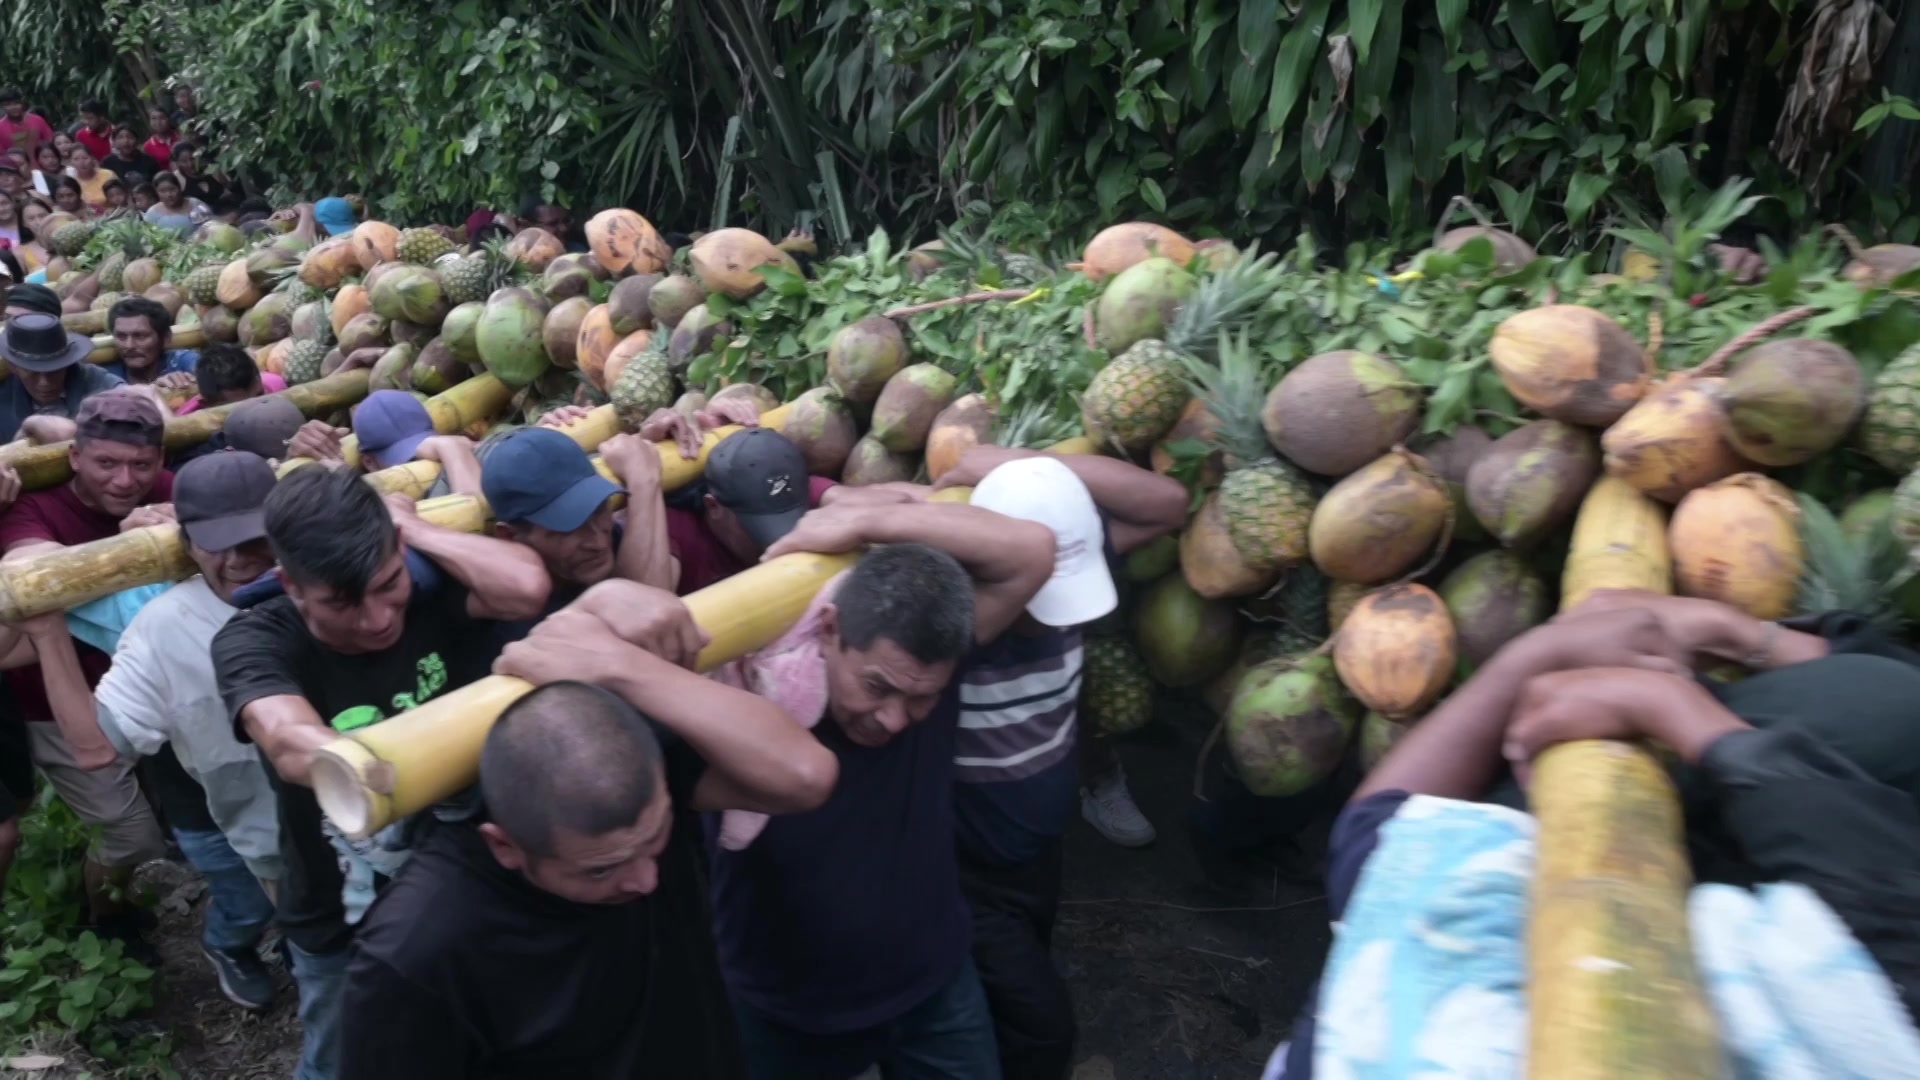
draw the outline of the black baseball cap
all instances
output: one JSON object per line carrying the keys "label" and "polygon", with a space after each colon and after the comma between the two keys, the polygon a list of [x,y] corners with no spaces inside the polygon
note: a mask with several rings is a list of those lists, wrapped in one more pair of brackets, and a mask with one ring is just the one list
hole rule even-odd
{"label": "black baseball cap", "polygon": [[244,451],[231,450],[204,455],[185,464],[174,477],[173,496],[176,518],[194,545],[208,551],[223,551],[267,537],[264,506],[277,480],[273,469],[262,456]]}
{"label": "black baseball cap", "polygon": [[239,403],[229,414],[223,426],[227,446],[234,450],[247,452],[268,459],[285,459],[288,442],[306,421],[305,415],[291,402],[281,397],[263,397]]}
{"label": "black baseball cap", "polygon": [[481,488],[496,521],[511,524],[529,523],[555,532],[570,533],[582,528],[611,497],[625,492],[597,471],[583,448],[556,429],[533,427],[508,433],[483,459]]}
{"label": "black baseball cap", "polygon": [[760,547],[768,547],[791,531],[810,508],[809,479],[805,455],[797,446],[773,430],[757,428],[743,431],[723,440],[710,454],[705,474],[708,493],[737,517],[743,529]]}
{"label": "black baseball cap", "polygon": [[5,292],[5,306],[23,308],[32,313],[40,313],[58,318],[63,314],[61,298],[50,287],[35,283],[22,283],[14,285]]}

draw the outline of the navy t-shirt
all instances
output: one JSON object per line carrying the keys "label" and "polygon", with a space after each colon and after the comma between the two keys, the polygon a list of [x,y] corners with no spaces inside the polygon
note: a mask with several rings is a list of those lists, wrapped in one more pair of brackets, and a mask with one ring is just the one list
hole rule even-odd
{"label": "navy t-shirt", "polygon": [[[812,812],[774,817],[745,851],[713,850],[711,864],[715,933],[723,972],[736,1003],[784,1026],[819,1035],[861,1032],[899,1018],[955,979],[971,950],[970,918],[960,888],[954,839],[953,756],[958,710],[957,690],[951,685],[929,717],[880,748],[852,744],[829,715],[813,731],[839,761],[839,781],[827,803]],[[708,815],[709,840],[718,835],[718,817]]]}

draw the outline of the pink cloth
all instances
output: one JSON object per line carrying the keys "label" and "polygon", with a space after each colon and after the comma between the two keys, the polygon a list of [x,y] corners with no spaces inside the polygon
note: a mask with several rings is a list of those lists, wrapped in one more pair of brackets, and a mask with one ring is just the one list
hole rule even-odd
{"label": "pink cloth", "polygon": [[[824,653],[827,637],[823,614],[845,575],[844,571],[824,585],[805,612],[788,632],[769,646],[711,672],[709,677],[734,687],[750,691],[777,704],[804,727],[812,730],[825,715],[828,705],[828,688]],[[769,815],[748,811],[734,810],[722,813],[719,843],[724,850],[744,850],[765,829]]]}
{"label": "pink cloth", "polygon": [[[289,387],[282,376],[269,372],[262,372],[261,381],[264,394],[271,394],[285,391]],[[177,410],[176,415],[186,415],[199,410],[202,406],[202,399],[197,395],[184,402]]]}

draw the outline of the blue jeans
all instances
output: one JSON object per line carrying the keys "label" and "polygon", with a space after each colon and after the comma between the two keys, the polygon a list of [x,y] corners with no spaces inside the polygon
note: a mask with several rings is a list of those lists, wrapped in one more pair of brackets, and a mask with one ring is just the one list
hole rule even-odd
{"label": "blue jeans", "polygon": [[979,975],[970,959],[950,983],[894,1021],[868,1030],[842,1034],[822,1035],[799,1031],[759,1014],[747,1006],[736,1003],[737,1024],[748,1069],[754,1080],[849,1080],[876,1064],[885,1080],[997,1080],[1001,1075],[992,1021]]}
{"label": "blue jeans", "polygon": [[341,1007],[350,953],[344,950],[336,954],[310,953],[287,941],[299,998],[298,1016],[303,1032],[301,1059],[294,1080],[335,1080],[340,1068]]}
{"label": "blue jeans", "polygon": [[209,902],[204,921],[203,942],[209,950],[232,952],[257,946],[274,915],[274,906],[257,879],[219,830],[197,831],[175,828],[174,835],[186,858],[205,878],[209,891]]}

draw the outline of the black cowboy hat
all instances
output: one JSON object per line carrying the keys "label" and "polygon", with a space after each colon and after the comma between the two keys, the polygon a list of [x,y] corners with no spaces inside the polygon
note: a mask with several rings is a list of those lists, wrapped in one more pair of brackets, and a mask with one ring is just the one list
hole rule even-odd
{"label": "black cowboy hat", "polygon": [[41,314],[22,314],[7,320],[4,336],[0,338],[0,357],[13,367],[36,373],[49,373],[65,369],[81,361],[92,351],[93,345],[89,338],[68,332],[59,318]]}

